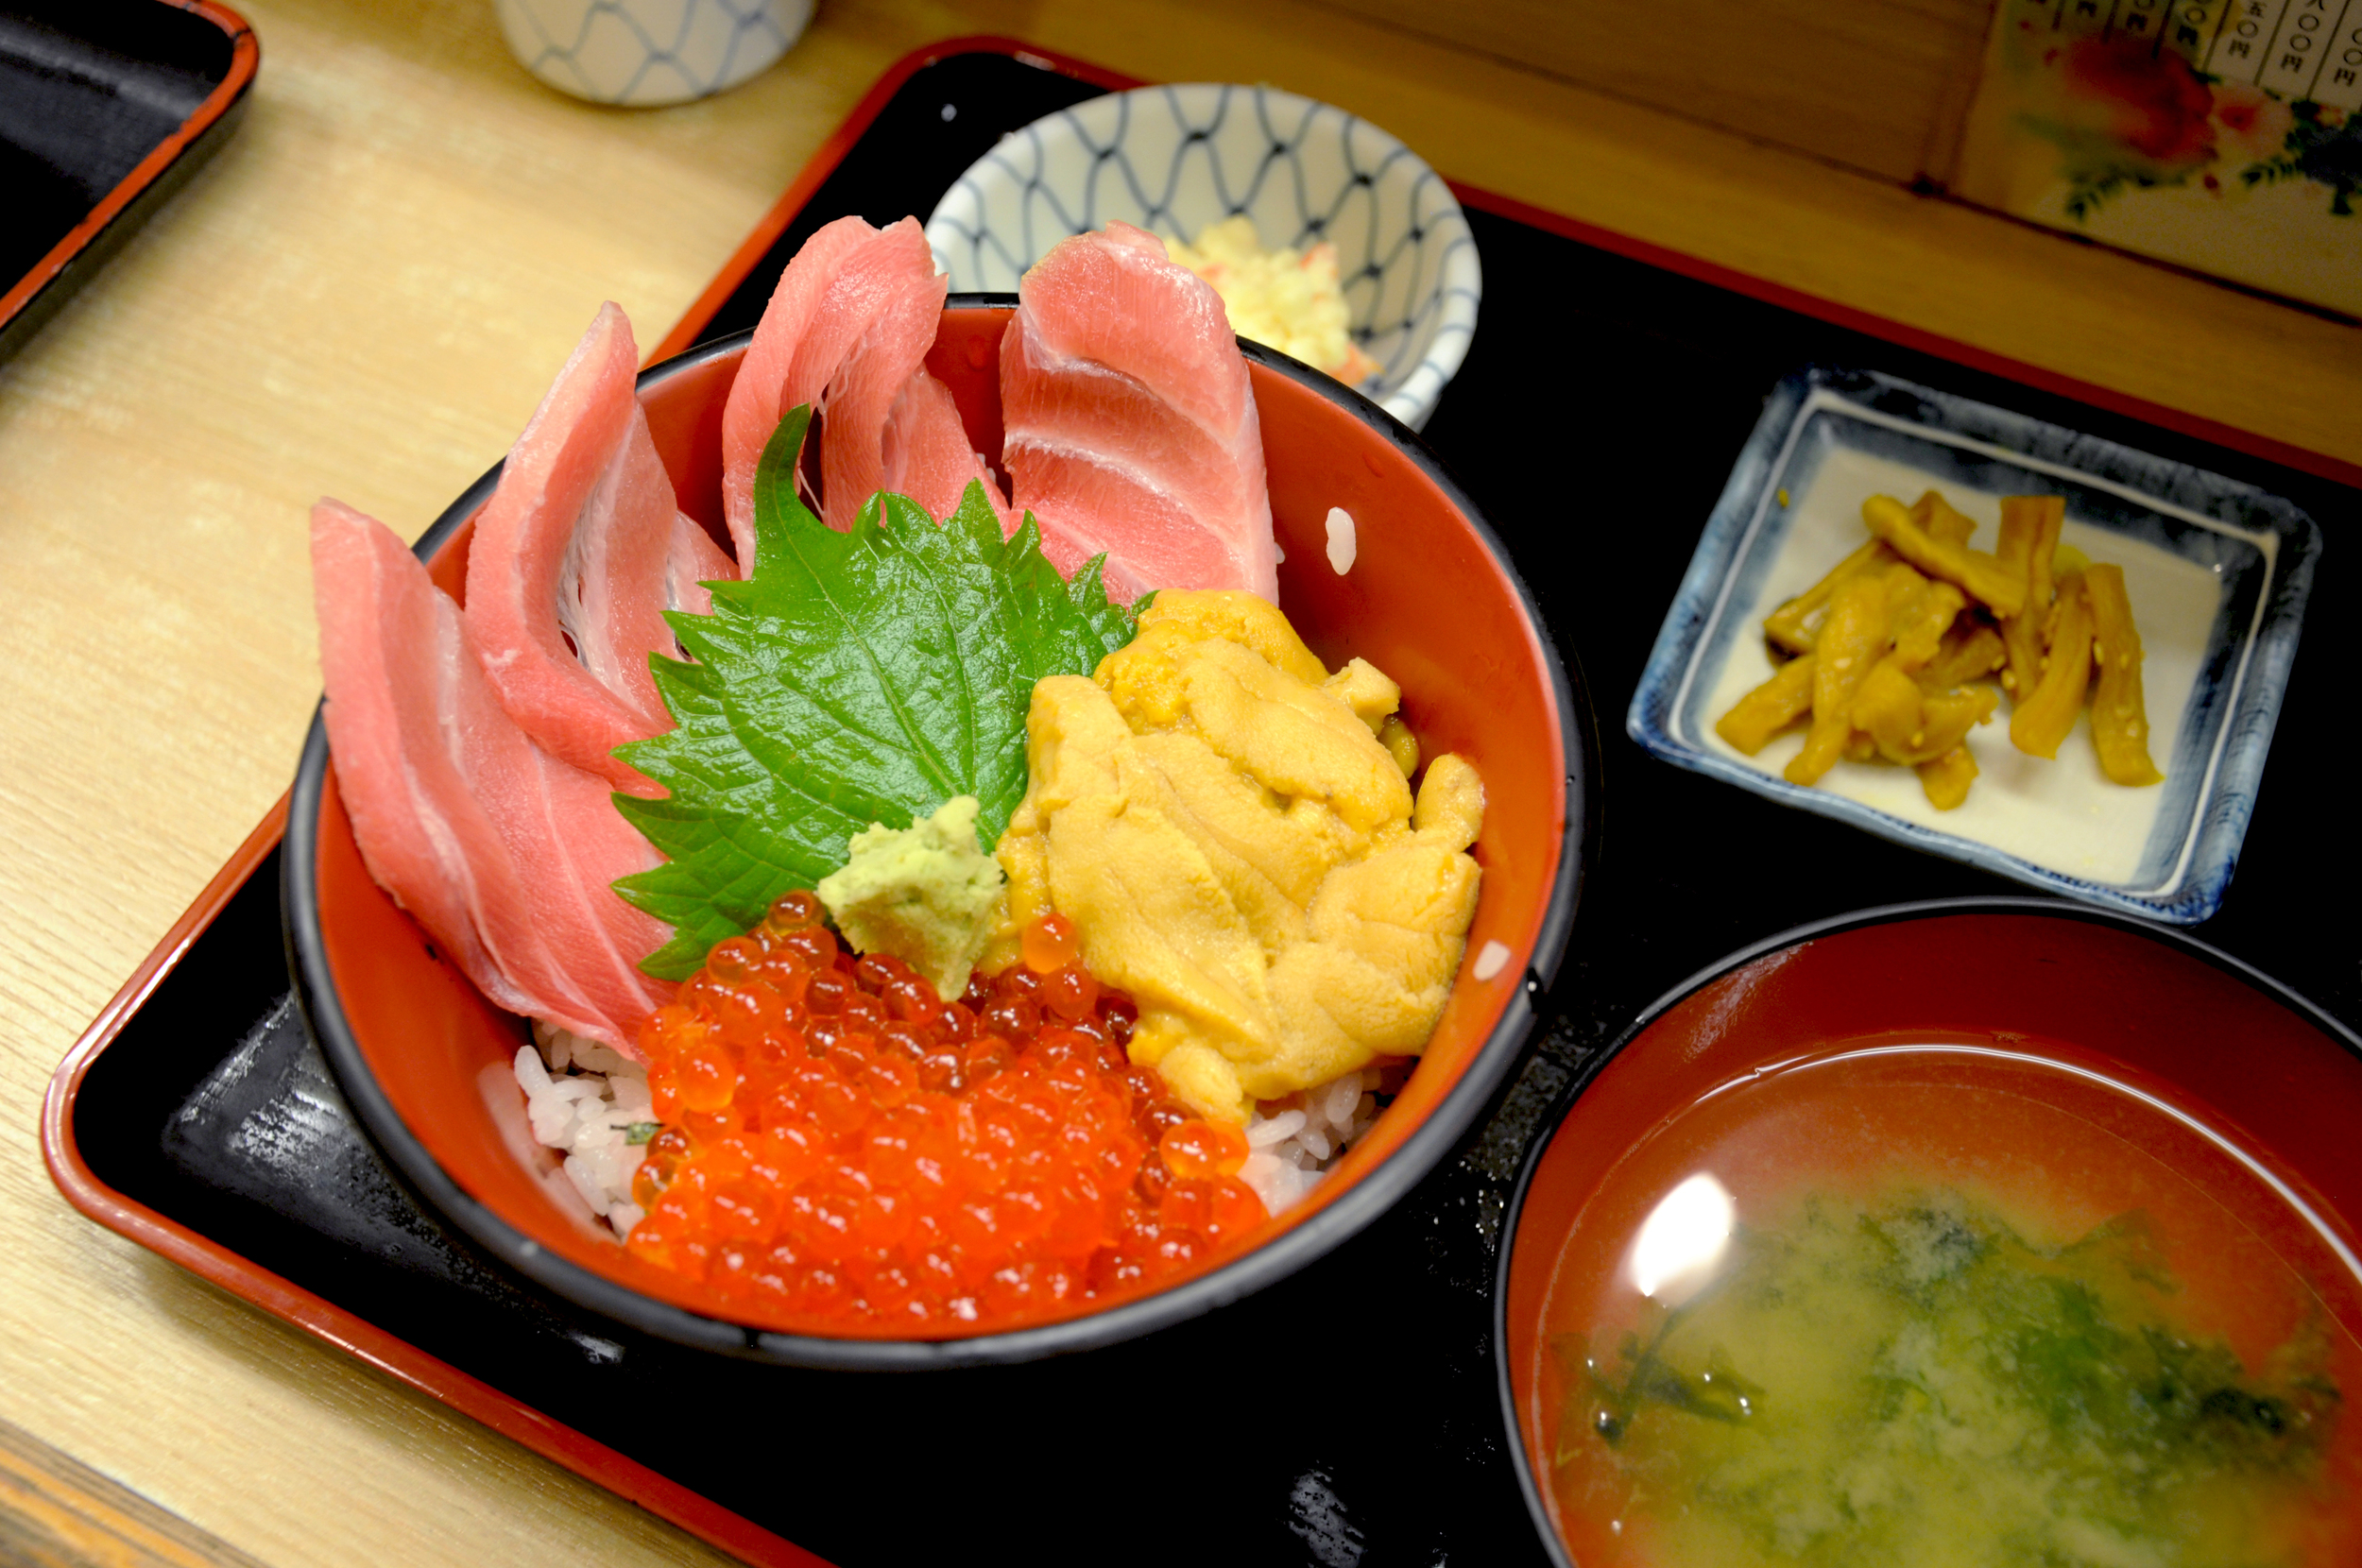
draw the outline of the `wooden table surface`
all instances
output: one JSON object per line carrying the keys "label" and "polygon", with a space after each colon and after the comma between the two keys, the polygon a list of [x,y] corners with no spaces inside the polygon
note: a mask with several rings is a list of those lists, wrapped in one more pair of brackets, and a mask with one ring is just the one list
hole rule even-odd
{"label": "wooden table surface", "polygon": [[0,1419],[23,1453],[58,1449],[188,1521],[173,1555],[87,1559],[494,1565],[715,1561],[709,1548],[518,1447],[387,1382],[78,1217],[46,1180],[35,1130],[43,1085],[72,1041],[286,785],[317,690],[306,541],[307,504],[328,491],[414,535],[505,450],[603,298],[620,301],[653,345],[873,80],[909,48],[960,33],[1010,33],[1145,77],[1264,79],[1362,111],[1455,177],[2008,355],[2348,461],[2362,463],[2362,330],[1995,218],[1351,12],[1285,0],[828,0],[810,35],[773,71],[718,100],[657,111],[606,111],[542,90],[508,60],[487,0],[251,0],[264,57],[248,116],[215,161],[0,375]]}

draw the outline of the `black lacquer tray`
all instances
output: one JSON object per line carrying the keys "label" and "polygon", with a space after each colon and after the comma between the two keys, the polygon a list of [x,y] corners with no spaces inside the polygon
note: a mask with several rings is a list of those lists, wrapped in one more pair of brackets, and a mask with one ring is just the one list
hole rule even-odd
{"label": "black lacquer tray", "polygon": [[[48,1127],[52,1170],[86,1211],[755,1561],[810,1560],[788,1542],[846,1566],[960,1561],[1003,1548],[1047,1563],[1541,1564],[1510,1466],[1490,1363],[1488,1293],[1506,1191],[1556,1092],[1658,995],[1726,953],[1788,927],[1874,904],[2019,889],[1651,760],[1621,733],[1621,714],[1727,469],[1779,378],[1810,362],[1872,367],[2256,483],[2311,512],[2327,538],[2310,618],[2334,626],[2354,608],[2341,572],[2362,503],[2338,465],[2200,428],[2045,376],[1465,190],[1485,273],[1481,331],[1425,434],[1510,546],[1569,661],[1581,661],[1603,720],[1592,874],[1534,1051],[1490,1121],[1388,1217],[1301,1275],[1204,1320],[1065,1361],[924,1376],[852,1376],[721,1363],[590,1322],[505,1275],[423,1215],[380,1166],[338,1099],[290,999],[280,935],[277,856],[262,834],[216,886],[217,915],[165,945],[60,1071]],[[950,182],[1002,132],[1109,86],[1115,78],[1005,43],[974,42],[905,61],[659,353],[751,324],[795,245],[830,217],[925,215]],[[2334,760],[2351,713],[2319,648],[2298,660],[2244,855],[2221,912],[2195,934],[2274,974],[2350,1025],[2362,1020],[2362,952],[2353,941],[2362,828]]]}
{"label": "black lacquer tray", "polygon": [[14,353],[222,144],[239,117],[259,63],[259,43],[240,14],[212,0],[0,0],[0,361]]}

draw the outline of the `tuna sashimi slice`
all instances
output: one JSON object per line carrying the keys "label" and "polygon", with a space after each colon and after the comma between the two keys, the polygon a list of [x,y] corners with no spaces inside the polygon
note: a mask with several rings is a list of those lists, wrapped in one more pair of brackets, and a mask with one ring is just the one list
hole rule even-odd
{"label": "tuna sashimi slice", "polygon": [[1083,361],[1104,366],[1138,380],[1178,415],[1224,438],[1252,425],[1252,388],[1219,294],[1194,273],[1170,261],[1161,240],[1127,223],[1110,222],[1103,231],[1076,235],[1057,245],[1019,280],[1020,309],[1029,316],[1046,362]]}
{"label": "tuna sashimi slice", "polygon": [[932,253],[916,217],[906,217],[862,239],[844,252],[834,274],[818,298],[798,341],[777,399],[779,415],[803,403],[818,403],[848,356],[869,332],[876,317],[908,284],[929,282],[936,278]]}
{"label": "tuna sashimi slice", "polygon": [[[312,544],[326,703],[323,710],[341,793],[360,850],[375,879],[427,929],[474,984],[495,1004],[631,1048],[639,1020],[657,1002],[644,977],[636,996],[595,973],[579,984],[564,951],[584,945],[539,872],[552,861],[576,852],[517,827],[529,813],[487,810],[487,797],[497,799],[503,762],[527,781],[507,798],[565,793],[567,785],[540,786],[539,773],[561,769],[590,783],[606,816],[625,827],[600,781],[545,757],[506,716],[464,639],[458,606],[434,587],[423,566],[388,528],[339,503],[325,500],[313,509]],[[654,852],[642,840],[635,856],[616,875],[654,862]],[[586,821],[582,835],[615,855],[601,830]],[[608,892],[617,911],[637,914]]]}
{"label": "tuna sashimi slice", "polygon": [[970,482],[981,484],[987,499],[1003,520],[1004,532],[1014,533],[1017,523],[984,458],[974,450],[950,389],[922,366],[902,388],[887,417],[881,449],[884,474],[881,487],[913,498],[940,521],[958,507]]}
{"label": "tuna sashimi slice", "polygon": [[796,404],[780,401],[794,360],[822,298],[850,250],[879,231],[860,216],[848,215],[820,228],[800,247],[782,275],[749,342],[725,406],[723,430],[724,494],[726,520],[743,576],[751,572],[753,561],[753,482],[761,456],[780,419]]}
{"label": "tuna sashimi slice", "polygon": [[1276,602],[1276,545],[1271,520],[1260,435],[1248,372],[1218,295],[1197,276],[1169,261],[1155,238],[1121,223],[1059,243],[1020,281],[1020,304],[1002,339],[1000,375],[1012,507],[1036,515],[1047,553],[1064,571],[1104,550],[1110,593],[1128,599],[1147,588],[1244,588]]}
{"label": "tuna sashimi slice", "polygon": [[1069,576],[1090,555],[1106,552],[1109,592],[1127,602],[1151,588],[1202,583],[1275,592],[1275,550],[1268,590],[1256,583],[1233,538],[1201,523],[1206,517],[1269,518],[1260,469],[1241,466],[1197,425],[1177,418],[1138,381],[1087,363],[1070,364],[1055,374],[1036,367],[1028,322],[1020,315],[1004,335],[1001,351],[1004,420],[1023,440],[1005,452],[1023,501],[1041,524],[1044,553]]}
{"label": "tuna sashimi slice", "polygon": [[[753,555],[753,483],[760,456],[781,417],[797,405],[810,404],[825,416],[828,391],[881,317],[916,284],[930,284],[936,277],[931,249],[916,218],[907,217],[880,230],[855,219],[841,219],[816,232],[791,262],[767,308],[724,409],[724,490],[727,517],[743,572],[751,571]],[[833,442],[824,421],[815,441],[824,463]],[[866,467],[866,453],[855,453],[855,463]],[[758,344],[765,350],[760,362],[754,356]]]}
{"label": "tuna sashimi slice", "polygon": [[711,594],[706,584],[734,579],[739,575],[735,565],[699,524],[685,514],[676,514],[671,551],[667,562],[666,607],[701,616],[711,614]]}
{"label": "tuna sashimi slice", "polygon": [[[486,859],[492,878],[508,868],[492,827],[468,800],[456,761],[443,743],[441,718],[449,681],[443,667],[454,652],[471,667],[474,658],[456,639],[458,615],[390,530],[338,502],[324,498],[312,509],[311,546],[324,687],[323,716],[339,775],[339,789],[360,849],[372,876],[496,1004],[518,1011],[524,998],[509,984],[476,930],[481,892],[471,859]],[[457,805],[456,821],[446,815],[445,803]]]}
{"label": "tuna sashimi slice", "polygon": [[589,1032],[637,1057],[638,1025],[670,997],[673,989],[640,972],[636,964],[666,942],[671,932],[662,923],[624,902],[608,886],[616,878],[652,868],[661,861],[652,844],[617,811],[607,781],[549,755],[490,702],[473,711],[463,704],[457,727],[462,763],[471,793],[500,834],[523,883],[524,900],[519,912],[545,946],[559,976],[585,999],[594,1017]]}
{"label": "tuna sashimi slice", "polygon": [[522,729],[560,758],[635,793],[656,793],[652,783],[610,755],[614,747],[671,727],[648,670],[648,654],[677,651],[663,617],[678,505],[634,391],[638,354],[628,322],[618,306],[606,303],[509,454],[494,495],[478,516],[470,555],[465,622],[469,639],[505,708]]}
{"label": "tuna sashimi slice", "polygon": [[949,280],[930,274],[922,278],[895,278],[885,286],[865,332],[846,355],[821,398],[822,520],[839,532],[848,532],[862,505],[888,485],[884,447],[889,418],[908,385],[918,375],[940,325]]}
{"label": "tuna sashimi slice", "polygon": [[1029,450],[1025,462],[1024,510],[1033,514],[1041,532],[1041,552],[1070,580],[1092,556],[1105,556],[1101,572],[1111,601],[1128,605],[1155,588],[1203,580],[1236,587],[1237,566],[1232,554],[1171,500],[1087,454],[1071,456],[1036,448]]}

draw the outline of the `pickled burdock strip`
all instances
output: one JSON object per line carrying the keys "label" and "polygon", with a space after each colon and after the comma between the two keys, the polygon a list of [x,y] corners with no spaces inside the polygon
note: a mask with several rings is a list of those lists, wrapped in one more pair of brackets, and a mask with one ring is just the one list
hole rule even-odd
{"label": "pickled burdock strip", "polygon": [[1975,532],[1976,524],[1974,520],[1949,504],[1939,492],[1931,488],[1924,492],[1908,510],[1913,519],[1935,539],[1964,546]]}
{"label": "pickled burdock strip", "polygon": [[2053,600],[2052,564],[2062,524],[2064,498],[2054,496],[2003,497],[1996,556],[2006,570],[2023,577],[2028,585],[2024,609],[2002,620],[2002,635],[2008,654],[2008,670],[2003,682],[2022,702],[2039,684],[2045,647],[2044,629]]}
{"label": "pickled burdock strip", "polygon": [[2010,732],[2013,745],[2030,755],[2051,759],[2079,717],[2090,681],[2093,617],[2083,573],[2074,573],[2059,581],[2047,652],[2039,682],[2030,694],[2020,698],[2011,719]]}
{"label": "pickled burdock strip", "polygon": [[1854,724],[1874,741],[1878,754],[1894,762],[1917,765],[1936,760],[1961,744],[1968,731],[1991,717],[1999,697],[1989,686],[1925,693],[1905,671],[1885,660],[1865,679],[1853,706]]}
{"label": "pickled burdock strip", "polygon": [[[1885,541],[1874,538],[1846,556],[1812,588],[1782,604],[1763,623],[1768,640],[1793,655],[1811,651],[1834,589],[1846,579],[1893,565],[1900,558]],[[1962,545],[1974,531],[1975,521],[1951,507],[1938,493],[1930,488],[1910,508],[1911,517],[1936,539]]]}
{"label": "pickled burdock strip", "polygon": [[[1908,566],[1897,564],[1884,574],[1889,590],[1891,647],[1860,682],[1849,711],[1854,729],[1869,736],[1876,752],[1891,756],[1908,744],[1921,728],[1922,693],[1912,674],[1934,656],[1944,634],[1965,604],[1960,589],[1949,583],[1930,582]],[[1845,753],[1850,758],[1859,755],[1859,734]]]}
{"label": "pickled burdock strip", "polygon": [[1963,742],[1957,745],[1938,758],[1918,764],[1916,769],[1927,799],[1939,810],[1953,810],[1964,802],[1978,770],[1973,755]]}
{"label": "pickled burdock strip", "polygon": [[1811,711],[1815,656],[1808,653],[1789,660],[1771,677],[1739,700],[1716,724],[1717,733],[1744,755],[1754,756],[1773,736]]}
{"label": "pickled burdock strip", "polygon": [[1839,586],[1817,641],[1813,680],[1812,724],[1803,748],[1783,772],[1789,781],[1810,786],[1843,755],[1854,733],[1851,715],[1854,693],[1891,642],[1891,611],[1888,578],[1884,574],[1857,576]]}
{"label": "pickled burdock strip", "polygon": [[1976,681],[2003,667],[2008,656],[2002,634],[1993,626],[1965,616],[1957,620],[1946,633],[1934,658],[1916,674],[1922,689],[1940,691]]}
{"label": "pickled burdock strip", "polygon": [[1969,732],[1992,717],[1998,705],[1999,693],[1989,686],[1970,686],[1923,696],[1919,727],[1904,745],[1885,752],[1891,760],[1916,766],[1937,760],[1963,743]]}
{"label": "pickled burdock strip", "polygon": [[2120,566],[2096,564],[2083,573],[2082,580],[2092,614],[2095,657],[2098,672],[2092,707],[2092,735],[2103,772],[2116,784],[2135,787],[2159,783],[2164,777],[2149,757],[2142,677],[2143,647],[2132,618]]}
{"label": "pickled burdock strip", "polygon": [[1888,566],[1899,559],[1886,543],[1874,538],[1854,551],[1806,591],[1782,604],[1764,622],[1766,638],[1775,645],[1794,655],[1811,652],[1834,591],[1843,582]]}
{"label": "pickled burdock strip", "polygon": [[[1944,637],[1967,603],[1964,595],[1953,583],[1919,580],[1907,596],[1898,596],[1892,620],[1893,650],[1887,657],[1906,674],[1914,674],[1929,663],[1941,649]],[[1898,567],[1888,575],[1891,585],[1897,581],[1894,572],[1909,570]]]}
{"label": "pickled burdock strip", "polygon": [[1879,661],[1863,680],[1853,700],[1849,717],[1854,727],[1871,738],[1879,752],[1891,758],[1908,746],[1912,737],[1920,730],[1923,694],[1914,680],[1889,656]]}
{"label": "pickled burdock strip", "polygon": [[1866,500],[1861,510],[1866,526],[1907,562],[1927,573],[1954,584],[2004,617],[2018,614],[2027,604],[2027,580],[2005,571],[1996,557],[1933,536],[1896,500],[1878,494]]}
{"label": "pickled burdock strip", "polygon": [[2061,543],[2064,501],[2060,495],[2018,498],[2029,503],[2034,513],[2034,533],[2028,559],[2028,609],[2055,605],[2054,562]]}

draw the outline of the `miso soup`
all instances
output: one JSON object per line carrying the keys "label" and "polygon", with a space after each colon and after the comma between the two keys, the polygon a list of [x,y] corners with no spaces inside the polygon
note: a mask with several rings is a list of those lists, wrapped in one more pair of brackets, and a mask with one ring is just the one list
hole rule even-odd
{"label": "miso soup", "polygon": [[2144,1568],[2286,1568],[2362,1562],[2362,1460],[2343,1403],[2362,1383],[2353,1262],[2290,1192],[2228,1137],[2133,1087],[2024,1052],[1935,1046],[1829,1051],[1712,1093],[1642,1139],[1589,1199],[1557,1264],[1545,1314],[1545,1450],[1560,1534],[1582,1567],[1720,1568],[1760,1564]]}

